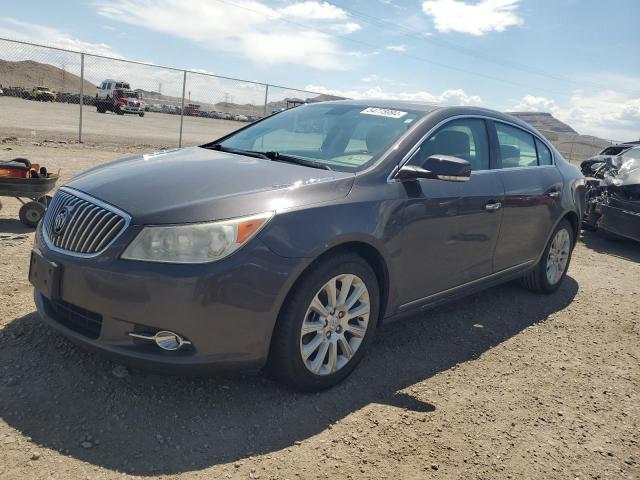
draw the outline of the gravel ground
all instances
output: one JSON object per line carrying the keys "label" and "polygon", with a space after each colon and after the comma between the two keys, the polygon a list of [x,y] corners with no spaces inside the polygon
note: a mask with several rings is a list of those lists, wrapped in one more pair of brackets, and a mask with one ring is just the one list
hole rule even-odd
{"label": "gravel ground", "polygon": [[[640,287],[640,247],[630,242],[609,242],[594,234],[584,234],[576,249],[567,280],[554,296],[537,296],[509,283],[409,319],[386,326],[379,331],[372,350],[350,379],[331,391],[315,395],[297,394],[260,375],[185,379],[128,369],[80,349],[39,323],[26,277],[32,233],[17,221],[18,202],[8,199],[0,213],[0,479],[97,479],[134,477],[303,479],[310,478],[597,479],[640,478]],[[107,148],[66,144],[5,141],[0,147],[0,158],[22,155],[62,170],[65,178],[92,165],[142,148]]]}
{"label": "gravel ground", "polygon": [[[83,140],[91,143],[145,144],[157,147],[174,147],[178,145],[180,122],[180,116],[147,111],[142,119],[137,115],[119,116],[113,113],[98,114],[94,106],[83,106]],[[34,141],[49,139],[73,141],[78,140],[79,114],[79,105],[75,104],[40,102],[11,97],[0,97],[0,136],[14,136],[30,138]],[[196,145],[213,140],[241,127],[246,126],[244,122],[185,116],[183,127],[183,146]]]}

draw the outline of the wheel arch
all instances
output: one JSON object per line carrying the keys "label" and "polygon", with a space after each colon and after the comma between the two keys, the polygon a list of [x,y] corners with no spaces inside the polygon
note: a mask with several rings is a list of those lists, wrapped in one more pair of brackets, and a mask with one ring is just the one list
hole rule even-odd
{"label": "wheel arch", "polygon": [[573,231],[574,235],[573,242],[574,246],[576,244],[579,236],[580,230],[580,220],[577,213],[574,211],[567,211],[558,222],[558,224],[561,220],[565,219],[571,224]]}
{"label": "wheel arch", "polygon": [[389,293],[390,277],[388,265],[382,253],[376,247],[371,244],[361,240],[350,240],[332,246],[324,251],[319,255],[303,269],[291,284],[290,288],[280,306],[278,313],[278,318],[280,317],[280,313],[286,304],[296,285],[305,275],[310,269],[327,258],[338,253],[349,252],[360,256],[371,266],[377,278],[380,294],[380,307],[379,311],[378,326],[382,323],[388,305],[389,297]]}

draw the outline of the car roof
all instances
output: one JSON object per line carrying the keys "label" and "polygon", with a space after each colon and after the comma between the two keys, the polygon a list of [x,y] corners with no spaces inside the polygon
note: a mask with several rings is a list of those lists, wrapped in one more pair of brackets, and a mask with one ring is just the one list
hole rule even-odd
{"label": "car roof", "polygon": [[336,104],[360,106],[364,108],[371,107],[400,110],[405,109],[429,114],[437,112],[439,117],[445,118],[449,116],[459,116],[459,115],[488,117],[494,119],[514,124],[533,132],[544,138],[544,136],[528,123],[514,116],[490,109],[472,106],[444,106],[426,102],[399,100],[377,99],[367,99],[365,100],[340,100],[321,102],[323,104]]}

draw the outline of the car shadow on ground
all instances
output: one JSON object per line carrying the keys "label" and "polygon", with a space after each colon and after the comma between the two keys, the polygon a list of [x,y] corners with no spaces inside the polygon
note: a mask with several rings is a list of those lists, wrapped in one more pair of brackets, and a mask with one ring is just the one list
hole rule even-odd
{"label": "car shadow on ground", "polygon": [[23,224],[20,220],[16,219],[0,219],[0,237],[4,234],[24,234],[33,233],[34,229]]}
{"label": "car shadow on ground", "polygon": [[351,413],[373,403],[388,404],[429,416],[437,409],[422,392],[417,399],[409,387],[457,364],[475,359],[488,350],[569,305],[578,292],[578,283],[568,276],[559,291],[549,296],[536,295],[511,284],[502,285],[381,328],[369,353],[350,378],[334,389],[318,394],[299,394],[261,375],[226,377],[189,378],[159,375],[140,371],[113,371],[114,364],[98,355],[85,352],[40,323],[35,312],[12,321],[0,333],[0,417],[9,425],[31,439],[36,446],[61,451],[77,459],[112,470],[143,475],[171,474],[192,471],[286,448],[325,430]]}
{"label": "car shadow on ground", "polygon": [[595,232],[587,230],[583,230],[580,240],[588,248],[597,252],[615,256],[619,258],[630,260],[634,262],[640,262],[640,243],[621,237],[616,238],[606,237],[600,232]]}

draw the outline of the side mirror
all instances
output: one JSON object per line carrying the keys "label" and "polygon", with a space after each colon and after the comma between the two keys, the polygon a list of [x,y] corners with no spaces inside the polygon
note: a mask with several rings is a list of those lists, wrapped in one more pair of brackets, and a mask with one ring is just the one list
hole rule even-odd
{"label": "side mirror", "polygon": [[396,177],[401,180],[413,180],[421,178],[430,179],[437,179],[447,181],[455,181],[460,182],[469,181],[471,170],[469,162],[463,159],[456,157],[444,155],[434,155],[427,158],[422,167],[413,165],[405,165],[397,172]]}

